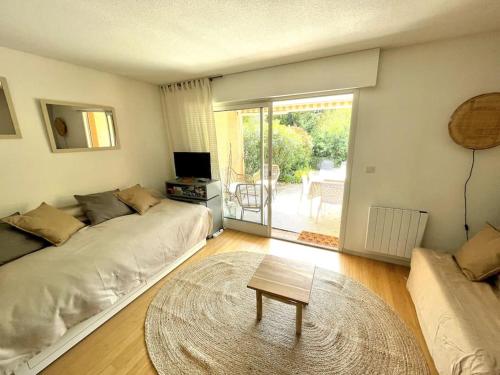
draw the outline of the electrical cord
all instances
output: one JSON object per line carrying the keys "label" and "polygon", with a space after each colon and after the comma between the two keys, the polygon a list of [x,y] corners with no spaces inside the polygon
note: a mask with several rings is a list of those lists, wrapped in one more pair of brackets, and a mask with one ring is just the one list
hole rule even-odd
{"label": "electrical cord", "polygon": [[477,151],[473,149],[472,152],[472,161],[470,170],[469,175],[465,183],[464,188],[464,226],[466,235],[466,239],[469,240],[469,227],[467,217],[467,186],[470,180],[472,175],[475,162],[475,151]]}

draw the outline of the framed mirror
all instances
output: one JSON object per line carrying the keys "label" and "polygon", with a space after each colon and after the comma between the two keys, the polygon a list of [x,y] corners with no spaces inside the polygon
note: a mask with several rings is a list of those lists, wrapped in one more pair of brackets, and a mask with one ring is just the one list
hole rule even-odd
{"label": "framed mirror", "polygon": [[13,138],[21,138],[21,134],[19,128],[13,105],[8,87],[6,78],[0,76],[0,139]]}
{"label": "framed mirror", "polygon": [[119,149],[119,141],[116,123],[116,118],[114,110],[112,107],[98,105],[47,100],[41,100],[42,111],[51,147],[53,152],[64,152],[93,151]]}

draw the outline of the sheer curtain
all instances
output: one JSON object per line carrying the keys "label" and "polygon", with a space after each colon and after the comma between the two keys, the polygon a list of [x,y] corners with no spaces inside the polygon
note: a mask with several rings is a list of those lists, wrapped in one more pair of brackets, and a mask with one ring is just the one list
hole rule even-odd
{"label": "sheer curtain", "polygon": [[169,151],[172,152],[178,151],[183,152],[211,152],[211,158],[212,178],[219,179],[219,172],[215,124],[212,105],[212,94],[209,78],[181,82],[161,86],[161,93],[164,121],[167,131]]}

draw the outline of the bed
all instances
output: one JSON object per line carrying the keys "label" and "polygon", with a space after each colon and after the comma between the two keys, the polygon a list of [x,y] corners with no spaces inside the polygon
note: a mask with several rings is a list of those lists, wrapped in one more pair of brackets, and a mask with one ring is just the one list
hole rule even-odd
{"label": "bed", "polygon": [[40,371],[98,327],[159,280],[204,246],[212,225],[211,212],[203,206],[164,199],[142,216],[135,214],[118,217],[95,226],[83,228],[64,244],[58,247],[49,247],[11,262],[0,267],[0,374],[34,374]]}
{"label": "bed", "polygon": [[500,323],[500,294],[498,288],[499,276],[488,282],[474,282],[467,279],[450,254],[428,249],[416,248],[412,253],[410,274],[408,280],[407,287],[414,303],[421,329],[434,362],[439,373],[445,375],[489,374],[494,375],[500,374],[500,347],[499,343]]}

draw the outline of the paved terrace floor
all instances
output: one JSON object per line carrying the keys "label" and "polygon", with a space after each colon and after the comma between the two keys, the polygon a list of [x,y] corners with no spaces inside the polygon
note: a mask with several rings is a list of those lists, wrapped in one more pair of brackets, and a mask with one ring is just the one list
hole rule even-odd
{"label": "paved terrace floor", "polygon": [[[299,233],[302,231],[306,231],[324,234],[339,237],[342,205],[336,205],[324,204],[316,222],[316,216],[319,203],[319,198],[310,200],[305,197],[301,200],[302,184],[280,184],[278,186],[278,194],[273,198],[272,221],[273,228]],[[250,212],[246,211],[244,217],[244,221],[260,222],[260,213]],[[240,207],[235,207],[235,217],[239,219],[241,211]],[[265,219],[267,223],[267,210],[265,210]]]}

